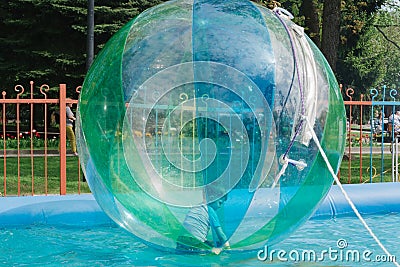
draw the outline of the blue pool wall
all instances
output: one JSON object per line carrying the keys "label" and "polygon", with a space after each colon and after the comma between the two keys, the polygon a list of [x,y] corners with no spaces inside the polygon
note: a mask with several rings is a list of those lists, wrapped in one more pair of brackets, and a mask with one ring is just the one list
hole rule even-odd
{"label": "blue pool wall", "polygon": [[[96,225],[114,225],[114,222],[104,213],[95,200],[92,194],[83,194],[81,195],[71,195],[61,196],[57,195],[45,196],[1,197],[0,198],[0,226],[25,225],[37,224],[91,226]],[[366,184],[344,185],[344,189],[352,200],[359,211],[363,215],[382,214],[395,213],[400,212],[400,183],[375,183],[373,184]],[[328,195],[315,212],[310,219],[326,219],[347,216],[356,216],[341,191],[339,187],[334,185],[330,190]]]}

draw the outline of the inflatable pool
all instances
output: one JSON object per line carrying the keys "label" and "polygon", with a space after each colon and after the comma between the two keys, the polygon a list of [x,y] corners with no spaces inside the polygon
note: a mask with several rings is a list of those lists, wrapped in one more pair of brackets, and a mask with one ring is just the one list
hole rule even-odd
{"label": "inflatable pool", "polygon": [[[50,196],[5,197],[0,198],[0,226],[15,225],[45,224],[58,225],[94,225],[115,224],[101,209],[91,194],[82,194],[84,195]],[[346,191],[362,215],[384,214],[400,212],[400,183],[377,183],[371,184],[343,185]],[[332,186],[328,195],[310,219],[325,219],[346,216],[354,216],[354,213],[337,186]]]}

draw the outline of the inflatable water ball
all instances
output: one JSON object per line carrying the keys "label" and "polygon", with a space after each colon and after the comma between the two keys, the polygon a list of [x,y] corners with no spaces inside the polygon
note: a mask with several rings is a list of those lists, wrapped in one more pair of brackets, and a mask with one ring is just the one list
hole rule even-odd
{"label": "inflatable water ball", "polygon": [[315,132],[334,169],[338,169],[344,149],[345,123],[345,112],[339,88],[332,72],[322,54],[304,33],[303,29],[290,20],[290,14],[280,9],[271,10],[247,1],[178,0],[167,2],[147,10],[132,20],[110,39],[97,57],[89,71],[83,85],[78,108],[78,146],[84,173],[95,198],[104,211],[117,223],[147,243],[162,248],[204,252],[223,245],[230,245],[230,252],[254,250],[281,240],[307,220],[327,193],[333,180],[312,136]]}

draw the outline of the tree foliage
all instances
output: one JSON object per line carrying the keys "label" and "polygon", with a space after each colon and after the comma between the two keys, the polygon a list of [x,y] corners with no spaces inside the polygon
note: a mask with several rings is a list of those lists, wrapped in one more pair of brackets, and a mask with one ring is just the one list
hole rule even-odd
{"label": "tree foliage", "polygon": [[[368,94],[367,88],[379,86],[385,84],[389,86],[394,85],[399,86],[399,55],[400,50],[396,42],[400,36],[398,32],[399,28],[399,9],[383,7],[377,11],[370,10],[366,9],[362,12],[356,15],[361,19],[355,20],[355,16],[346,18],[350,21],[352,17],[354,22],[343,25],[342,30],[347,32],[348,38],[342,40],[341,52],[339,64],[340,66],[338,76],[342,80],[354,86],[357,94],[363,93]],[[355,14],[355,12],[347,12],[350,13]]]}
{"label": "tree foliage", "polygon": [[85,1],[72,1],[71,5],[66,5],[66,1],[34,0],[3,0],[0,16],[3,24],[0,39],[1,60],[0,71],[2,79],[1,83],[2,89],[10,88],[16,83],[25,83],[30,80],[38,80],[42,82],[51,84],[65,82],[76,84],[82,81],[82,60],[85,55],[85,44],[82,40],[83,32],[76,29],[75,25],[85,25]]}
{"label": "tree foliage", "polygon": [[[85,74],[87,6],[87,0],[2,0],[0,6],[0,91],[6,90],[12,94],[14,85],[18,83],[26,84],[30,80],[56,85],[60,83],[67,83],[70,90],[81,84]],[[144,10],[163,1],[155,0],[142,1],[122,0],[109,1],[105,0],[95,0],[95,52],[97,53],[107,40],[124,24]]]}
{"label": "tree foliage", "polygon": [[[288,10],[295,16],[294,22],[304,27],[306,32],[321,49],[336,72],[339,82],[365,88],[382,83],[399,84],[398,42],[399,38],[398,32],[399,1],[393,0],[341,0],[326,1],[322,0],[253,0],[268,6],[279,5]],[[81,84],[85,75],[87,4],[87,0],[1,0],[0,8],[0,90],[12,91],[14,85],[18,83],[28,84],[29,79],[55,86],[59,83],[67,83],[70,90]],[[95,0],[95,55],[105,43],[121,26],[147,8],[165,1],[159,0],[111,0]],[[332,3],[335,9],[340,2],[340,13],[330,7]],[[380,9],[385,2],[386,8]],[[334,23],[341,24],[333,27]]]}

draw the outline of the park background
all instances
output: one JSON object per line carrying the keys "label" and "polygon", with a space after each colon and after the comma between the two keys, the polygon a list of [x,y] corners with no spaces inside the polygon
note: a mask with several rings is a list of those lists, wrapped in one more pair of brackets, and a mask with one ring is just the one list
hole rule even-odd
{"label": "park background", "polygon": [[[114,33],[123,25],[146,9],[166,1],[154,0],[135,1],[131,0],[117,0],[111,1],[99,0],[2,0],[0,6],[0,90],[14,95],[14,84],[26,83],[32,80],[54,85],[55,91],[59,83],[65,83],[69,85],[68,95],[76,97],[74,88],[82,84],[92,52],[88,46],[93,46],[94,57]],[[317,0],[296,0],[266,1],[257,1],[267,6],[279,5],[291,12],[294,16],[294,22],[304,27],[305,31],[321,50],[330,64],[340,84],[355,89],[355,96],[362,94],[368,95],[370,88],[385,85],[399,87],[400,41],[400,3],[396,0],[369,0],[365,1],[351,0],[344,1],[336,0],[327,1]],[[94,6],[94,27],[93,32],[88,25],[88,13],[90,1]],[[91,33],[94,37],[89,44],[88,37]]]}
{"label": "park background", "polygon": [[[385,140],[368,133],[368,126],[373,110],[384,110],[386,118],[396,106],[387,103],[386,108],[381,105],[356,105],[351,102],[355,100],[370,101],[378,95],[371,95],[371,89],[377,88],[379,97],[384,99],[391,89],[397,91],[400,79],[399,67],[400,63],[400,2],[395,0],[360,1],[283,0],[279,1],[254,1],[269,7],[280,6],[294,14],[294,22],[304,27],[306,32],[324,54],[332,68],[341,87],[349,122],[348,148],[341,169],[341,180],[347,183],[393,181],[392,156],[389,150],[390,140]],[[91,62],[111,36],[130,20],[146,9],[164,1],[155,0],[145,1],[117,0],[113,1],[95,0],[5,0],[0,2],[0,90],[6,99],[42,97],[41,85],[46,85],[46,97],[53,99],[60,99],[60,84],[66,84],[66,96],[75,99],[79,97],[79,87],[83,82],[87,70]],[[50,114],[59,110],[59,105],[38,106],[33,107],[28,104],[22,105],[18,118],[23,128],[18,144],[22,150],[32,148],[42,150],[49,145],[51,158],[47,170],[43,170],[45,158],[39,156],[32,152],[28,152],[26,157],[12,157],[7,160],[7,166],[2,168],[3,180],[7,180],[8,192],[12,194],[26,194],[57,193],[59,189],[59,161],[54,159],[58,157],[57,126],[52,123]],[[85,192],[89,191],[79,168],[79,158],[67,157],[68,170],[67,192]],[[8,135],[3,130],[2,139],[8,150],[17,148],[17,139],[9,133],[17,121],[16,106],[8,107],[1,121],[3,127],[6,123]],[[43,141],[43,125],[48,125],[48,141]],[[367,164],[360,165],[364,158],[364,163],[369,161],[376,166],[373,175]],[[370,153],[369,145],[373,146],[376,153]],[[399,94],[394,96],[391,100],[398,101]],[[5,193],[5,181],[0,188]],[[12,177],[23,179],[17,183]],[[20,96],[22,86],[26,92]],[[5,173],[11,171],[19,171],[15,174]],[[386,94],[381,88],[387,86]],[[34,177],[36,185],[33,191]],[[48,115],[44,117],[45,109]]]}

